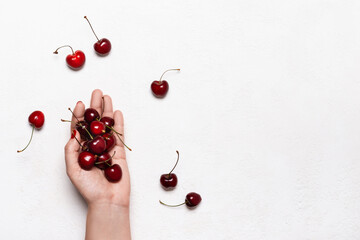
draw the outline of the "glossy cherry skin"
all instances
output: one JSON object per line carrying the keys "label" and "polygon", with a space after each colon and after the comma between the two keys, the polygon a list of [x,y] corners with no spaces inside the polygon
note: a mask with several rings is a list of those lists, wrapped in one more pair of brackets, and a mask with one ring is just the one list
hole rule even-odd
{"label": "glossy cherry skin", "polygon": [[155,97],[159,98],[163,98],[167,94],[169,87],[168,82],[164,80],[160,81],[153,81],[151,85],[151,89]]}
{"label": "glossy cherry skin", "polygon": [[84,140],[90,140],[90,136],[86,130],[90,131],[89,126],[89,124],[87,122],[83,121],[79,121],[76,125],[76,129],[80,134],[81,138]]}
{"label": "glossy cherry skin", "polygon": [[83,151],[85,152],[81,152],[78,157],[78,162],[81,168],[85,170],[90,170],[94,165],[96,159],[94,154],[93,154],[89,152]]}
{"label": "glossy cherry skin", "polygon": [[162,174],[160,180],[160,182],[162,186],[165,190],[170,190],[176,187],[178,180],[176,174],[172,173],[170,174],[166,173],[168,174]]}
{"label": "glossy cherry skin", "polygon": [[185,202],[188,207],[194,207],[198,205],[201,201],[202,200],[201,196],[197,193],[193,192],[191,192],[186,195],[186,197]]}
{"label": "glossy cherry skin", "polygon": [[29,123],[35,127],[35,128],[39,129],[43,126],[45,119],[44,114],[40,111],[35,111],[31,113],[28,118]]}
{"label": "glossy cherry skin", "polygon": [[90,125],[90,130],[93,135],[99,135],[105,133],[105,124],[99,121],[92,121]]}
{"label": "glossy cherry skin", "polygon": [[88,146],[90,151],[95,154],[101,154],[105,151],[106,147],[106,143],[105,139],[101,136],[95,136],[90,142],[89,140]]}
{"label": "glossy cherry skin", "polygon": [[112,162],[112,160],[110,154],[107,152],[105,152],[101,154],[97,159],[95,166],[98,167],[98,168],[103,170],[111,166]]}
{"label": "glossy cherry skin", "polygon": [[111,48],[111,43],[108,39],[104,38],[102,38],[94,44],[94,48],[97,54],[102,55],[100,56],[104,56],[106,55],[110,52]]}
{"label": "glossy cherry skin", "polygon": [[115,164],[110,167],[109,167],[104,170],[105,176],[109,182],[117,182],[121,180],[122,176],[122,171],[121,167],[117,164]]}
{"label": "glossy cherry skin", "polygon": [[89,149],[88,143],[89,145],[89,141],[84,141],[86,142],[83,142],[81,147],[81,151],[89,151],[87,152],[91,151]]}
{"label": "glossy cherry skin", "polygon": [[104,150],[108,151],[112,149],[115,145],[116,141],[115,135],[112,133],[106,133],[101,136],[105,139],[106,143],[106,149]]}
{"label": "glossy cherry skin", "polygon": [[66,60],[68,66],[73,69],[76,70],[80,69],[84,64],[85,62],[85,54],[80,50],[78,50],[73,53],[75,54],[71,54],[67,55]]}
{"label": "glossy cherry skin", "polygon": [[96,109],[92,108],[88,108],[85,110],[84,117],[85,121],[89,124],[93,121],[94,121],[100,118],[100,116]]}
{"label": "glossy cherry skin", "polygon": [[102,117],[100,121],[104,123],[106,127],[106,132],[108,132],[108,134],[111,130],[111,128],[109,128],[114,126],[114,119],[110,117],[105,117],[107,116],[103,117]]}

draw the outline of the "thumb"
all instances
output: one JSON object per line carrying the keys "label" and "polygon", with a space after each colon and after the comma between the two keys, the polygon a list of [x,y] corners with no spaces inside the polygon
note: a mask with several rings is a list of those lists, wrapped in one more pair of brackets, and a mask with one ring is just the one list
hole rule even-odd
{"label": "thumb", "polygon": [[79,132],[74,129],[72,132],[71,138],[65,146],[65,159],[67,172],[69,176],[74,172],[80,168],[78,164],[78,158],[80,147],[80,142],[78,142],[78,139],[80,139],[80,135]]}

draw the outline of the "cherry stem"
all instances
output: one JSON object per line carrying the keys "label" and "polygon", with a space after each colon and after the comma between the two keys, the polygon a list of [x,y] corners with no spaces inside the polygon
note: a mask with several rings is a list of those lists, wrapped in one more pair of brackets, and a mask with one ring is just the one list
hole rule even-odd
{"label": "cherry stem", "polygon": [[119,139],[123,144],[129,151],[132,151],[132,149],[127,146],[121,138],[120,139],[119,133],[115,132],[117,135]]}
{"label": "cherry stem", "polygon": [[104,97],[102,97],[102,112],[100,118],[101,119],[103,115],[104,111],[104,103],[105,105],[104,101]]}
{"label": "cherry stem", "polygon": [[92,31],[97,39],[99,41],[100,41],[95,32],[90,22],[86,16],[83,17],[86,19],[90,26]]}
{"label": "cherry stem", "polygon": [[161,76],[159,82],[163,81],[162,80],[162,78],[166,72],[171,71],[180,71],[180,69],[169,69],[165,71]]}
{"label": "cherry stem", "polygon": [[21,150],[17,150],[18,153],[23,152],[29,145],[33,137],[34,129],[35,131],[35,126],[33,125],[31,136],[31,137],[28,143],[25,148],[24,148]]}
{"label": "cherry stem", "polygon": [[169,175],[169,179],[170,177],[170,176],[173,171],[177,165],[179,160],[179,153],[176,149],[177,156],[178,155],[176,163],[173,168],[170,172]]}
{"label": "cherry stem", "polygon": [[186,202],[176,205],[170,205],[163,203],[160,199],[159,202],[163,205],[170,207],[177,207],[185,204]]}
{"label": "cherry stem", "polygon": [[116,131],[114,128],[107,125],[105,126],[110,129],[114,132],[120,135],[121,137],[122,135],[122,134]]}
{"label": "cherry stem", "polygon": [[58,48],[52,53],[57,54],[58,54],[58,50],[64,47],[69,47],[71,49],[73,56],[75,54],[72,47],[69,45],[66,45],[62,46]]}
{"label": "cherry stem", "polygon": [[79,124],[84,130],[85,128],[86,133],[87,132],[91,139],[93,139],[93,137],[89,131],[88,131],[86,127],[81,124],[80,121],[76,116],[71,109],[72,108],[68,108],[68,109],[72,114],[78,122],[77,124]]}
{"label": "cherry stem", "polygon": [[76,140],[82,149],[83,146],[74,134],[75,141]]}

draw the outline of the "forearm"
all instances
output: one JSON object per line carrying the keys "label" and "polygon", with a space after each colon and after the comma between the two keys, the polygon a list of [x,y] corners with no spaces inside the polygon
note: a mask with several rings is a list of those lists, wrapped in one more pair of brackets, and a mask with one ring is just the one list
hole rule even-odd
{"label": "forearm", "polygon": [[121,207],[117,205],[109,204],[89,204],[88,209],[87,219],[86,226],[86,240],[97,240],[101,239],[108,240],[130,240],[131,238],[130,228],[129,211],[129,207]]}

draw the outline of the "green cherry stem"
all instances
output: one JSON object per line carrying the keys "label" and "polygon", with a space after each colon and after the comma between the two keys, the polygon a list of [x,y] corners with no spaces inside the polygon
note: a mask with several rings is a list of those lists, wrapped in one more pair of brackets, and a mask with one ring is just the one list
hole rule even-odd
{"label": "green cherry stem", "polygon": [[122,134],[116,131],[113,127],[109,126],[106,125],[106,127],[110,129],[114,132],[120,135],[121,137],[122,135]]}
{"label": "green cherry stem", "polygon": [[159,202],[163,205],[170,207],[177,207],[185,204],[186,202],[176,205],[170,205],[163,203],[160,199]]}
{"label": "green cherry stem", "polygon": [[33,124],[32,129],[31,137],[28,143],[25,148],[24,148],[21,150],[17,150],[18,153],[23,152],[30,144],[32,140],[34,131],[35,130],[35,126]]}
{"label": "green cherry stem", "polygon": [[176,163],[170,172],[168,176],[169,176],[170,179],[171,175],[171,174],[176,167],[178,163],[179,159],[179,153],[176,149],[177,156],[178,155]]}
{"label": "green cherry stem", "polygon": [[120,139],[119,133],[115,132],[117,135],[119,139],[123,144],[129,151],[132,151],[132,149],[127,146],[121,138]]}

